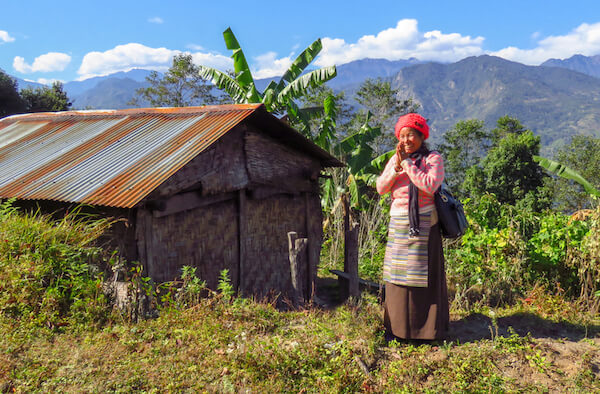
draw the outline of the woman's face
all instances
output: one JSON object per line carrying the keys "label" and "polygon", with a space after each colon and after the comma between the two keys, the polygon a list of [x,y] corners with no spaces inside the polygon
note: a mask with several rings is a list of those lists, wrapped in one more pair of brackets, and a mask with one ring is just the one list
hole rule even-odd
{"label": "woman's face", "polygon": [[409,154],[413,153],[418,150],[421,146],[423,142],[424,138],[420,132],[412,128],[408,127],[405,127],[400,130],[399,135],[399,141],[403,146],[405,152]]}

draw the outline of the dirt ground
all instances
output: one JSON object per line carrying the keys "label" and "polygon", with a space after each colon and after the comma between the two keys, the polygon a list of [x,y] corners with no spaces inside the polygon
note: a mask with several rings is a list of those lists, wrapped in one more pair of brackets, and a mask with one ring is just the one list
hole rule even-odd
{"label": "dirt ground", "polygon": [[[563,322],[557,323],[532,313],[519,312],[494,319],[480,313],[473,313],[463,317],[451,316],[450,329],[446,340],[458,344],[476,343],[483,340],[492,340],[498,337],[508,338],[515,333],[522,337],[530,336],[531,340],[532,354],[539,356],[539,370],[532,372],[532,368],[523,368],[523,359],[513,359],[509,356],[499,359],[497,367],[508,378],[523,382],[541,384],[547,387],[564,387],[565,380],[574,379],[585,369],[589,370],[600,379],[600,324],[587,327]],[[342,303],[338,280],[331,278],[319,278],[317,292],[317,302],[326,308],[334,308]],[[428,357],[446,357],[438,346],[433,346]],[[546,370],[543,365],[549,366]]]}

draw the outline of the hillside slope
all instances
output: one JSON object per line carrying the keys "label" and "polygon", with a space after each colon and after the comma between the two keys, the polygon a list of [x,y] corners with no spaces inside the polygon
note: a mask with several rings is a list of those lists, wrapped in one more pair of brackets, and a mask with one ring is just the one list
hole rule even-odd
{"label": "hillside slope", "polygon": [[459,120],[474,118],[484,120],[489,127],[493,127],[498,118],[505,115],[516,117],[525,125],[541,136],[543,145],[562,144],[574,133],[587,133],[600,136],[600,79],[562,68],[529,66],[486,55],[467,58],[456,63],[446,65],[433,63],[412,66],[403,69],[394,77],[392,86],[400,90],[403,97],[412,97],[421,104],[422,111],[431,121],[435,134],[441,133],[449,129]]}

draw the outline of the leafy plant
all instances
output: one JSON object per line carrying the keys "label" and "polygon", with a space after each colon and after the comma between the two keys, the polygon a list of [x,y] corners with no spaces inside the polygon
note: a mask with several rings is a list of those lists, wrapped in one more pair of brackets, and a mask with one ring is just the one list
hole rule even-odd
{"label": "leafy plant", "polygon": [[220,274],[217,289],[219,290],[226,301],[229,301],[235,294],[235,290],[231,282],[229,275],[229,269],[224,269],[219,272]]}
{"label": "leafy plant", "polygon": [[9,200],[0,204],[0,316],[8,316],[34,326],[45,326],[56,329],[68,324],[75,323],[100,324],[107,319],[110,308],[102,289],[103,275],[99,267],[103,261],[102,249],[91,244],[111,225],[111,220],[103,219],[90,220],[81,218],[78,210],[74,210],[58,222],[54,222],[50,217],[37,214],[19,213]]}
{"label": "leafy plant", "polygon": [[591,183],[590,183],[578,173],[574,170],[570,168],[555,161],[535,155],[534,154],[533,160],[539,164],[543,168],[563,178],[573,180],[583,186],[586,192],[596,197],[600,197],[600,191],[593,187]]}
{"label": "leafy plant", "polygon": [[232,51],[234,70],[233,77],[217,69],[205,66],[198,66],[201,77],[211,80],[220,89],[225,91],[235,103],[263,103],[269,112],[281,113],[286,112],[290,117],[306,123],[310,118],[323,113],[320,109],[313,108],[299,109],[295,100],[306,93],[308,88],[319,86],[335,76],[337,72],[335,66],[321,68],[302,74],[306,68],[320,52],[322,48],[321,40],[317,39],[296,58],[278,82],[272,81],[262,93],[257,90],[249,65],[237,39],[231,29],[229,28],[222,33],[228,50]]}

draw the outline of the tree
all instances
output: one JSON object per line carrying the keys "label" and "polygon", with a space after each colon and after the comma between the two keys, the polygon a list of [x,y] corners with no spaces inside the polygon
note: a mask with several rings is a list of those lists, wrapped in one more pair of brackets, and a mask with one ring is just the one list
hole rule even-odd
{"label": "tree", "polygon": [[[491,133],[485,129],[483,121],[474,119],[457,122],[453,129],[449,130],[443,135],[441,144],[437,148],[444,158],[445,180],[455,195],[462,198],[465,194],[462,183],[465,179],[468,169],[478,164],[486,154],[490,146]],[[475,174],[474,169],[470,175]]]}
{"label": "tree", "polygon": [[[419,106],[410,99],[402,100],[399,97],[399,91],[391,88],[391,83],[380,78],[376,79],[367,79],[361,84],[355,95],[356,101],[373,115],[370,118],[373,123],[373,127],[380,127],[384,132],[372,142],[376,153],[381,154],[395,148],[396,142],[395,136],[393,132],[395,123],[400,116],[410,112],[415,112]],[[364,118],[364,114],[357,116],[359,128]]]}
{"label": "tree", "polygon": [[31,88],[26,88],[21,91],[21,96],[26,106],[26,112],[44,112],[65,111],[69,109],[72,104],[63,88],[63,84],[61,82],[55,81],[51,87]]}
{"label": "tree", "polygon": [[321,68],[302,74],[306,68],[322,49],[321,39],[317,39],[297,57],[280,79],[278,83],[272,80],[262,93],[257,90],[253,77],[243,52],[233,32],[228,28],[223,34],[227,48],[233,52],[234,73],[233,77],[226,73],[210,67],[199,66],[201,76],[211,80],[220,89],[224,90],[232,99],[236,103],[263,103],[268,111],[280,114],[286,113],[293,120],[304,125],[300,130],[308,135],[309,127],[309,120],[316,116],[322,115],[322,108],[306,108],[300,109],[295,101],[307,93],[307,89],[319,86],[337,75],[335,66]]}
{"label": "tree", "polygon": [[[530,129],[518,132],[506,132],[489,151],[481,163],[480,169],[473,165],[467,172],[468,176],[463,185],[465,192],[476,198],[487,192],[495,194],[499,202],[514,205],[526,209],[537,212],[549,207],[551,203],[551,196],[547,188],[545,187],[548,177],[534,160],[534,156],[539,154],[540,144],[540,138],[533,135]],[[507,131],[499,126],[499,130]]]}
{"label": "tree", "polygon": [[14,114],[25,112],[25,105],[18,91],[18,85],[15,79],[11,77],[0,69],[0,118]]}
{"label": "tree", "polygon": [[146,88],[141,88],[136,90],[137,97],[132,100],[129,104],[134,105],[139,105],[140,99],[149,102],[152,107],[177,107],[190,106],[209,105],[218,103],[219,99],[212,93],[214,87],[206,83],[206,79],[201,76],[199,67],[193,63],[191,54],[180,54],[173,57],[172,64],[168,71],[162,77],[154,70],[146,79],[150,86]]}
{"label": "tree", "polygon": [[521,123],[518,119],[505,115],[507,116],[500,117],[497,121],[497,127],[492,130],[491,134],[493,145],[497,145],[501,139],[505,137],[510,134],[520,134],[526,131],[526,129]]}

